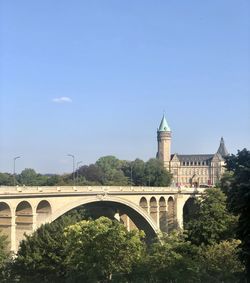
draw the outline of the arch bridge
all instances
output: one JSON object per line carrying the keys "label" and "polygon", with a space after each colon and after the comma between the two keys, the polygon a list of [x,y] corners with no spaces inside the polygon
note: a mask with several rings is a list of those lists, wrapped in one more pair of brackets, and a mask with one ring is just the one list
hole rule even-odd
{"label": "arch bridge", "polygon": [[78,186],[48,187],[14,187],[0,186],[0,230],[8,236],[10,250],[16,253],[20,241],[24,238],[24,234],[30,234],[42,224],[53,221],[69,211],[77,207],[82,206],[96,214],[115,218],[121,221],[129,230],[136,227],[145,231],[146,236],[146,240],[150,240],[161,231],[168,232],[177,227],[183,228],[183,212],[185,203],[191,198],[195,197],[203,193],[204,189],[197,188],[153,187],[132,187],[110,186]]}

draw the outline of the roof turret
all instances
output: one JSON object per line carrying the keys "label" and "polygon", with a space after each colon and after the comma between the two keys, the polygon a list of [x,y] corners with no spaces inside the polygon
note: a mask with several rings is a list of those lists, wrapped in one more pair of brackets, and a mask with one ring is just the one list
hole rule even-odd
{"label": "roof turret", "polygon": [[158,131],[159,132],[170,132],[171,130],[169,126],[165,117],[165,116],[164,114],[160,124]]}
{"label": "roof turret", "polygon": [[220,143],[219,149],[218,147],[217,153],[218,153],[223,157],[228,156],[226,155],[230,155],[229,154],[225,146],[224,140],[222,136],[221,138]]}

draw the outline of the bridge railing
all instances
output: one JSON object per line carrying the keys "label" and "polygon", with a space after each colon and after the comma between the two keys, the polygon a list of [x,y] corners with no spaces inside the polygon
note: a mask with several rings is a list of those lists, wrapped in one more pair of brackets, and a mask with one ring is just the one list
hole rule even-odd
{"label": "bridge railing", "polygon": [[185,194],[200,193],[204,192],[205,188],[181,187],[161,187],[127,186],[14,186],[0,186],[0,195],[25,194],[31,194],[62,193],[101,193],[99,192],[106,193],[114,193],[123,194],[127,193],[132,194],[132,193],[136,194],[151,193],[180,193]]}

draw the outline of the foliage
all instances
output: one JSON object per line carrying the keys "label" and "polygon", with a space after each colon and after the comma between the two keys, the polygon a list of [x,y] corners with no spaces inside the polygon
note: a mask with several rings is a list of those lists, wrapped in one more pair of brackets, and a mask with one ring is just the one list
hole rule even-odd
{"label": "foliage", "polygon": [[80,221],[85,212],[78,209],[71,212],[52,223],[43,225],[21,242],[16,258],[6,269],[10,268],[11,271],[10,282],[18,281],[27,283],[35,281],[42,282],[99,282],[99,280],[109,280],[112,276],[117,282],[126,276],[131,271],[132,267],[141,256],[144,250],[144,244],[141,240],[145,237],[143,233],[135,230],[128,232],[124,226],[116,221],[112,221],[108,218],[102,217],[96,220]]}
{"label": "foliage", "polygon": [[80,176],[84,177],[85,180],[89,182],[92,182],[97,185],[102,185],[103,183],[104,177],[104,173],[101,168],[94,164],[90,164],[89,166],[85,165],[79,168],[78,172],[76,173]]}
{"label": "foliage", "polygon": [[123,165],[122,169],[125,175],[126,176],[127,176],[131,184],[131,178],[132,180],[132,184],[136,186],[169,186],[171,182],[172,176],[164,167],[162,162],[160,160],[156,159],[151,159],[146,162],[143,161],[139,159],[136,159],[136,160],[132,162],[128,162]]}
{"label": "foliage", "polygon": [[135,230],[128,232],[124,226],[116,221],[112,221],[104,216],[94,221],[82,221],[65,229],[65,233],[67,241],[66,247],[67,259],[67,267],[70,272],[70,278],[77,282],[102,282],[110,280],[113,276],[118,278],[127,274],[131,271],[133,265],[137,262],[144,250],[144,246],[141,240],[144,234]]}
{"label": "foliage", "polygon": [[7,186],[12,186],[14,181],[13,179],[13,175],[12,175],[8,173],[0,173],[0,185]]}
{"label": "foliage", "polygon": [[146,162],[145,167],[145,175],[147,180],[147,184],[150,186],[169,186],[171,183],[172,176],[171,175],[164,167],[162,161],[159,160],[154,158],[153,160],[153,158]]}
{"label": "foliage", "polygon": [[101,169],[104,173],[103,184],[106,185],[126,185],[128,184],[128,180],[125,176],[122,170],[121,170],[123,162],[115,157],[113,156],[106,156],[99,158],[96,162],[96,166]]}
{"label": "foliage", "polygon": [[[134,185],[137,186],[141,186],[146,185],[145,168],[145,162],[139,159],[134,160],[136,161],[131,162],[130,167],[132,167],[132,180]],[[131,173],[130,171],[129,174]]]}
{"label": "foliage", "polygon": [[178,232],[174,232],[169,235],[164,235],[160,242],[154,243],[149,250],[147,256],[142,259],[139,265],[135,271],[133,275],[134,277],[132,282],[160,282],[164,283],[181,282],[196,282],[198,272],[197,263],[196,257],[198,248],[186,240],[184,235]]}
{"label": "foliage", "polygon": [[[171,184],[172,175],[163,167],[163,163],[157,159],[150,159],[149,161],[145,162],[139,159],[131,162],[117,159],[115,156],[105,156],[98,159],[95,164],[86,165],[82,166],[75,172],[76,180],[75,179],[77,185],[105,185],[110,186],[114,185],[121,186],[133,185],[138,186],[167,186]],[[18,175],[16,175],[16,185],[35,186],[54,186],[73,185],[73,174],[69,174],[57,175],[53,174],[47,175],[38,174],[34,169],[26,168]],[[6,173],[0,173],[0,185],[9,186],[13,185],[13,175]]]}
{"label": "foliage", "polygon": [[8,268],[5,268],[8,266],[10,255],[10,253],[7,248],[9,243],[7,239],[7,236],[2,233],[2,231],[0,231],[0,282],[4,282],[4,279],[9,276],[9,272]]}
{"label": "foliage", "polygon": [[233,240],[231,241],[224,241],[207,246],[202,246],[199,251],[199,262],[200,268],[199,275],[200,273],[201,282],[214,283],[218,283],[222,282],[233,283],[242,282],[244,273],[244,268],[239,259],[237,254],[240,241],[238,240]]}
{"label": "foliage", "polygon": [[65,277],[66,272],[65,265],[65,260],[67,255],[65,249],[66,239],[64,235],[64,228],[76,222],[84,217],[84,211],[80,209],[76,209],[61,217],[54,222],[43,225],[35,231],[32,235],[26,236],[26,239],[21,242],[17,255],[11,267],[12,275],[12,280],[21,280],[21,282],[33,282],[34,280],[38,280],[38,282],[57,282]]}
{"label": "foliage", "polygon": [[8,244],[7,237],[6,235],[2,234],[1,230],[0,232],[0,269],[2,269],[2,268],[4,264],[4,263],[8,257],[8,253],[6,248]]}
{"label": "foliage", "polygon": [[192,243],[197,245],[204,244],[212,244],[221,240],[233,238],[234,236],[234,231],[233,231],[237,221],[237,218],[228,212],[226,205],[226,196],[220,189],[216,188],[210,188],[204,191],[206,192],[196,201],[196,210],[192,218],[186,225],[187,232],[188,238]]}
{"label": "foliage", "polygon": [[221,185],[223,190],[226,194],[228,198],[228,206],[230,210],[237,215],[239,215],[239,220],[237,230],[237,236],[241,241],[242,257],[246,265],[248,279],[250,283],[250,220],[249,222],[250,216],[250,152],[246,149],[241,150],[243,151],[238,151],[238,154],[229,156],[226,160],[226,167],[229,172],[224,178]]}

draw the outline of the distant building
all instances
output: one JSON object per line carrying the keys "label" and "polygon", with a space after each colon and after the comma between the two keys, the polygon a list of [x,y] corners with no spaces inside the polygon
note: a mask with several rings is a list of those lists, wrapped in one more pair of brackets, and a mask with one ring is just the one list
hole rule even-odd
{"label": "distant building", "polygon": [[225,158],[228,154],[223,138],[221,138],[220,144],[218,149],[216,153],[212,154],[191,154],[187,155],[179,154],[171,154],[171,130],[166,120],[164,115],[157,131],[157,137],[158,145],[157,158],[163,161],[164,167],[168,170],[173,174],[173,180],[176,186],[213,186],[218,182],[225,170],[224,166]]}

